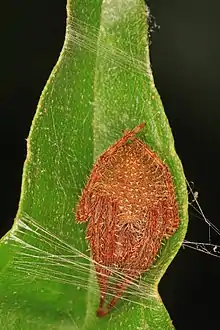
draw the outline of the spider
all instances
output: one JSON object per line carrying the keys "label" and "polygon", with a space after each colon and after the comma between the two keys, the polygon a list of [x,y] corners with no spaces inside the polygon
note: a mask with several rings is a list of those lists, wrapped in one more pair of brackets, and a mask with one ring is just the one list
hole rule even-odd
{"label": "spider", "polygon": [[[100,291],[100,302],[96,313],[98,317],[104,316],[111,311],[131,283],[150,268],[161,246],[161,242],[164,238],[168,238],[175,232],[179,225],[178,208],[175,197],[175,193],[170,172],[166,164],[142,141],[134,136],[144,127],[146,123],[142,123],[132,130],[124,132],[123,136],[107,149],[96,161],[91,172],[76,209],[76,219],[78,223],[88,222],[86,237],[90,246],[95,267]],[[114,272],[120,272],[122,278],[112,286],[108,281]],[[111,293],[112,299],[106,296]]]}

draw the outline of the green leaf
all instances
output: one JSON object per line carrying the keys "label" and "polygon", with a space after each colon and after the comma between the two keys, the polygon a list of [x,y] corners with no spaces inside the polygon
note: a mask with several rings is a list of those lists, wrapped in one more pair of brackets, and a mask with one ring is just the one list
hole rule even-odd
{"label": "green leaf", "polygon": [[[173,137],[159,96],[154,84],[150,66],[148,40],[146,7],[143,0],[69,0],[67,7],[68,16],[65,43],[59,59],[43,91],[32,125],[27,145],[28,151],[24,167],[22,190],[18,212],[12,230],[1,239],[0,252],[1,282],[0,281],[0,329],[44,330],[59,329],[139,329],[162,330],[174,328],[157,290],[159,281],[179,249],[184,238],[187,226],[187,192],[182,165],[175,151]],[[181,222],[178,230],[171,239],[165,242],[155,263],[143,277],[139,285],[129,291],[109,315],[101,319],[97,318],[95,314],[99,298],[99,291],[85,236],[86,226],[75,224],[73,208],[75,208],[95,159],[110,145],[120,137],[123,130],[132,128],[145,121],[146,127],[140,136],[170,168],[175,186]]]}

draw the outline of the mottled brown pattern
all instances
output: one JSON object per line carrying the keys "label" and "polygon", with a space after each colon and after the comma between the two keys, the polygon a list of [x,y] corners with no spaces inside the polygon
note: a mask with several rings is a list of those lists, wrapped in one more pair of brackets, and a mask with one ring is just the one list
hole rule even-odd
{"label": "mottled brown pattern", "polygon": [[[175,231],[179,225],[178,210],[171,175],[167,166],[150,150],[148,146],[135,136],[145,125],[140,123],[134,130],[125,132],[121,139],[107,149],[96,162],[91,172],[88,182],[83,191],[76,213],[77,222],[83,222],[88,221],[87,236],[92,252],[92,256],[95,264],[100,291],[100,304],[97,312],[97,316],[104,316],[112,309],[127,287],[131,282],[151,266],[161,246],[162,238],[169,238]],[[122,279],[112,287],[107,283],[114,270],[120,271],[124,275]],[[108,303],[106,294],[111,292],[113,297]]]}

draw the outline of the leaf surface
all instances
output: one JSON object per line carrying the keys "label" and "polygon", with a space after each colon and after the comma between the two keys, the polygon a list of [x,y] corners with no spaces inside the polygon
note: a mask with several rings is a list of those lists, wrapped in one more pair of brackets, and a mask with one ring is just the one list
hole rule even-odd
{"label": "leaf surface", "polygon": [[[24,168],[21,197],[18,211],[12,230],[1,239],[0,252],[1,281],[0,286],[0,328],[29,330],[46,329],[101,329],[129,329],[164,330],[174,328],[157,290],[158,283],[169,264],[179,249],[184,238],[187,226],[187,192],[182,165],[175,151],[173,137],[159,96],[155,87],[150,67],[146,8],[143,0],[69,0],[67,6],[67,21],[66,36],[62,52],[41,96],[36,114],[33,121],[27,144],[28,150]],[[120,302],[112,313],[102,319],[98,319],[95,314],[99,298],[99,293],[85,235],[86,226],[76,224],[73,211],[95,160],[107,147],[121,137],[122,131],[133,128],[142,122],[146,122],[146,127],[140,136],[170,168],[175,186],[181,222],[179,229],[162,247],[159,256],[149,271],[143,277],[137,290]]]}

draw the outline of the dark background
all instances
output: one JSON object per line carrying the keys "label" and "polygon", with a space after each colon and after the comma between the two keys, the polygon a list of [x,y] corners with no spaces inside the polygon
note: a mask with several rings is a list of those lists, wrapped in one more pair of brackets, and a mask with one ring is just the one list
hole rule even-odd
{"label": "dark background", "polygon": [[[220,229],[219,208],[219,194],[220,178],[219,174],[220,160],[219,156],[220,134],[219,128],[220,114],[219,108],[220,100],[219,84],[220,78],[220,18],[220,0],[149,0],[151,12],[156,19],[152,19],[152,28],[155,22],[160,26],[151,35],[151,59],[156,84],[161,96],[174,134],[177,151],[183,163],[187,179],[195,183],[195,188],[199,193],[199,201],[205,215]],[[66,1],[60,0],[16,1],[12,0],[1,9],[1,76],[0,105],[1,191],[1,217],[0,230],[2,235],[10,228],[16,213],[20,192],[22,169],[26,151],[26,140],[40,94],[52,69],[56,62],[64,40],[66,14],[65,9]],[[160,285],[160,292],[173,320],[177,330],[186,330],[219,329],[220,317],[219,307],[220,285],[220,259],[183,247],[169,268]],[[191,215],[187,240],[208,242],[208,226]],[[220,244],[220,237],[212,235],[213,244]]]}

